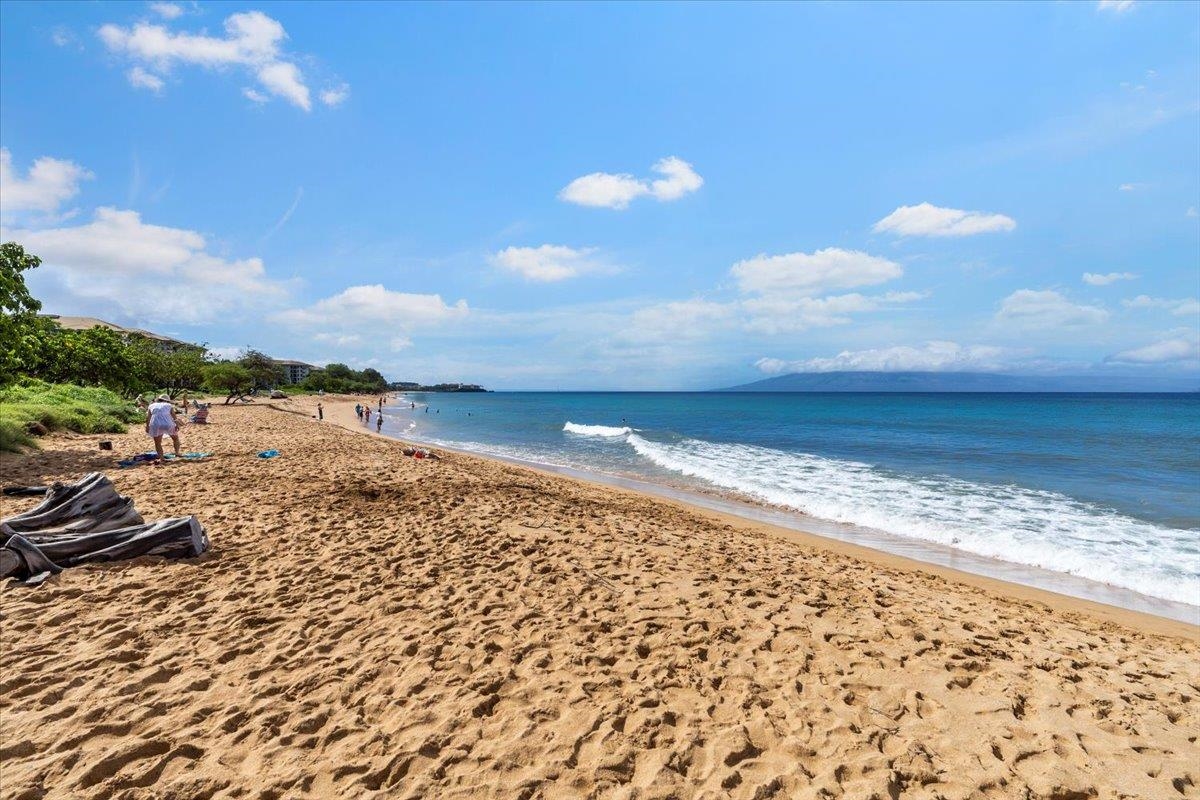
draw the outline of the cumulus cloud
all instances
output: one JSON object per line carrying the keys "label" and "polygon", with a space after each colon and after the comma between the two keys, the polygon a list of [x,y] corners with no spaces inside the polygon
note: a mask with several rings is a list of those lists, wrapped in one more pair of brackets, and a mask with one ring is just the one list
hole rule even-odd
{"label": "cumulus cloud", "polygon": [[1200,339],[1193,334],[1163,340],[1141,347],[1122,351],[1108,357],[1104,360],[1113,363],[1144,364],[1157,364],[1200,360]]}
{"label": "cumulus cloud", "polygon": [[344,102],[349,97],[350,89],[348,84],[343,83],[339,86],[323,90],[319,95],[322,102],[328,106],[337,106]]}
{"label": "cumulus cloud", "polygon": [[778,374],[798,372],[860,371],[985,371],[1002,369],[1005,358],[1012,352],[1005,348],[983,345],[963,346],[951,341],[930,341],[919,347],[901,346],[853,351],[843,351],[832,357],[787,361],[776,358],[762,358],[754,364],[761,371],[768,374]]}
{"label": "cumulus cloud", "polygon": [[1108,311],[1100,307],[1074,303],[1056,291],[1023,289],[1014,292],[1003,300],[996,316],[997,320],[1031,328],[1068,327],[1102,323],[1109,317]]}
{"label": "cumulus cloud", "polygon": [[560,191],[558,196],[561,200],[579,205],[623,210],[636,198],[644,196],[653,197],[661,202],[673,201],[698,190],[704,183],[703,179],[693,168],[691,164],[675,156],[669,156],[653,164],[652,171],[663,177],[652,179],[640,179],[626,173],[619,174],[596,172],[576,178]]}
{"label": "cumulus cloud", "polygon": [[1100,274],[1085,272],[1082,276],[1082,281],[1088,285],[1097,286],[1105,286],[1121,280],[1133,280],[1140,277],[1136,274],[1128,272]]}
{"label": "cumulus cloud", "polygon": [[470,312],[465,299],[449,306],[438,294],[418,294],[393,291],[377,284],[352,286],[337,294],[320,300],[309,307],[285,310],[274,315],[274,319],[286,325],[302,328],[322,328],[328,333],[346,335],[351,331],[371,333],[378,330],[405,331],[464,318]]}
{"label": "cumulus cloud", "polygon": [[31,277],[54,282],[51,288],[65,302],[91,309],[100,316],[117,307],[127,316],[138,320],[192,323],[210,322],[231,312],[268,307],[286,299],[288,286],[269,277],[260,258],[230,260],[208,253],[205,238],[196,231],[146,224],[137,212],[103,207],[97,209],[93,221],[82,225],[34,230],[2,230],[2,239],[19,241],[27,250],[38,254],[45,264]]}
{"label": "cumulus cloud", "polygon": [[853,314],[872,312],[910,302],[925,296],[916,292],[895,292],[882,295],[864,295],[857,293],[819,297],[803,297],[771,296],[750,298],[743,301],[741,307],[749,316],[746,322],[746,329],[771,334],[802,331],[809,329],[847,324],[853,321]]}
{"label": "cumulus cloud", "polygon": [[874,232],[889,232],[904,236],[960,237],[984,233],[1010,231],[1016,228],[1016,221],[1003,214],[938,207],[926,202],[913,206],[901,206],[873,226]]}
{"label": "cumulus cloud", "polygon": [[179,17],[184,13],[184,9],[179,4],[168,2],[152,2],[148,5],[152,11],[165,19],[171,20]]}
{"label": "cumulus cloud", "polygon": [[693,340],[705,338],[728,324],[734,317],[736,309],[732,304],[715,302],[699,298],[661,303],[637,309],[632,315],[628,325],[618,332],[617,338],[624,341],[666,341]]}
{"label": "cumulus cloud", "polygon": [[143,88],[156,93],[160,93],[165,84],[163,79],[147,71],[140,66],[135,66],[127,72],[127,79],[132,86],[136,88]]}
{"label": "cumulus cloud", "polygon": [[853,314],[875,311],[920,299],[924,294],[913,292],[892,292],[881,295],[865,295],[858,293],[817,296],[831,291],[875,285],[901,277],[904,270],[895,262],[859,251],[827,248],[811,253],[793,253],[771,256],[763,254],[735,263],[730,272],[743,296],[739,306],[747,316],[745,324],[746,329],[771,334],[851,323]]}
{"label": "cumulus cloud", "polygon": [[263,104],[269,102],[269,97],[262,93],[251,87],[245,87],[242,91],[243,96],[252,102],[259,104]]}
{"label": "cumulus cloud", "polygon": [[0,147],[0,210],[6,217],[17,212],[30,211],[55,213],[64,202],[78,195],[80,182],[94,178],[92,173],[74,162],[47,157],[38,158],[22,178],[14,168],[10,150]]}
{"label": "cumulus cloud", "polygon": [[862,252],[830,247],[810,253],[801,252],[770,256],[763,254],[735,263],[730,270],[741,291],[751,293],[781,292],[809,295],[832,289],[844,289],[877,284],[900,277],[904,272],[899,265],[887,259]]}
{"label": "cumulus cloud", "polygon": [[[309,87],[294,59],[283,52],[282,46],[287,35],[281,23],[260,11],[231,13],[224,21],[224,37],[171,31],[164,25],[141,21],[128,28],[110,23],[100,27],[98,35],[110,51],[123,55],[135,62],[139,77],[135,83],[132,70],[129,79],[137,86],[162,90],[162,77],[177,65],[193,65],[211,69],[240,67],[254,76],[266,95],[278,97],[306,111],[312,107]],[[344,87],[328,91],[347,91]],[[154,80],[159,81],[156,87],[151,86]]]}
{"label": "cumulus cloud", "polygon": [[1131,299],[1122,300],[1122,306],[1133,309],[1161,309],[1170,311],[1173,315],[1184,316],[1200,314],[1200,301],[1194,298],[1177,299],[1155,298],[1145,295],[1140,295]]}
{"label": "cumulus cloud", "polygon": [[1117,14],[1123,14],[1133,9],[1135,5],[1135,0],[1098,0],[1097,5],[1097,10]]}
{"label": "cumulus cloud", "polygon": [[604,271],[608,268],[595,257],[596,248],[575,249],[568,246],[545,244],[538,247],[508,247],[491,256],[493,263],[508,271],[535,282],[557,282],[589,273]]}

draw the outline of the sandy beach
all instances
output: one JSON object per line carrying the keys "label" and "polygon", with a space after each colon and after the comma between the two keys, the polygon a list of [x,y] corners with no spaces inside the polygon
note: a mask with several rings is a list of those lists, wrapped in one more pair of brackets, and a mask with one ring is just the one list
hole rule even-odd
{"label": "sandy beach", "polygon": [[[0,484],[37,484],[104,470],[148,519],[196,513],[213,541],[212,552],[186,563],[153,559],[68,570],[36,590],[11,584],[0,587],[0,798],[12,798],[618,798],[1015,798],[1045,800],[1200,797],[1200,631],[1185,624],[966,575],[647,496],[454,452],[434,461],[405,458],[399,442],[368,433],[353,420],[352,400],[325,398],[326,421],[314,420],[315,397],[215,408],[211,425],[184,428],[184,448],[214,453],[207,461],[119,470],[115,458],[148,449],[145,435],[50,437],[38,454],[0,457]],[[18,513],[37,500],[3,498],[3,515]],[[280,449],[280,458],[259,460],[254,452]],[[113,454],[96,449],[100,437],[114,441]]]}

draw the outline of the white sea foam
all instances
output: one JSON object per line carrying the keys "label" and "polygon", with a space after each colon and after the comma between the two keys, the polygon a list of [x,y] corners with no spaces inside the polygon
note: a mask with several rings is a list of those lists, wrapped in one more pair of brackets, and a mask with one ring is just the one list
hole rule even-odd
{"label": "white sea foam", "polygon": [[[943,476],[926,477],[899,475],[866,464],[746,445],[718,444],[690,439],[669,443],[651,441],[626,429],[600,428],[608,436],[625,435],[625,440],[638,454],[658,466],[762,502],[793,509],[809,515],[960,549],[975,554],[1075,575],[1173,601],[1197,605],[1200,598],[1200,539],[1195,531],[1160,526],[1057,493],[1012,486],[979,484]],[[600,426],[573,426],[593,430]]]}
{"label": "white sea foam", "polygon": [[620,437],[633,433],[632,429],[628,427],[614,427],[599,425],[593,425],[577,424],[569,421],[563,426],[563,431],[569,433],[582,436],[611,437]]}

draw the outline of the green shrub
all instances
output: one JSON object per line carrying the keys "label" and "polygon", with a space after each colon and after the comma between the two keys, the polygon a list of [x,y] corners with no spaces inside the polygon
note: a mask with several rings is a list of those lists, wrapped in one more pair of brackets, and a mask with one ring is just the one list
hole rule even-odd
{"label": "green shrub", "polygon": [[0,390],[0,451],[16,452],[22,447],[35,444],[31,436],[59,430],[66,430],[87,434],[124,432],[129,424],[140,421],[144,415],[135,406],[108,389],[96,387],[83,387],[70,384],[51,384],[36,380],[28,380]]}

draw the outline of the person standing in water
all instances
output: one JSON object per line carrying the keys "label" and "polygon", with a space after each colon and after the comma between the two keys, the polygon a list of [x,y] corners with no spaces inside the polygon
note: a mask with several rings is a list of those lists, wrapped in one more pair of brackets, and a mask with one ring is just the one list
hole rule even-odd
{"label": "person standing in water", "polygon": [[181,447],[176,417],[178,412],[168,396],[164,394],[157,397],[156,401],[148,405],[145,427],[147,434],[153,439],[158,459],[162,459],[164,455],[162,441],[163,435],[169,435],[172,441],[176,458],[180,457]]}
{"label": "person standing in water", "polygon": [[377,433],[381,432],[382,425],[383,423],[383,419],[381,413],[377,417],[376,427]]}

